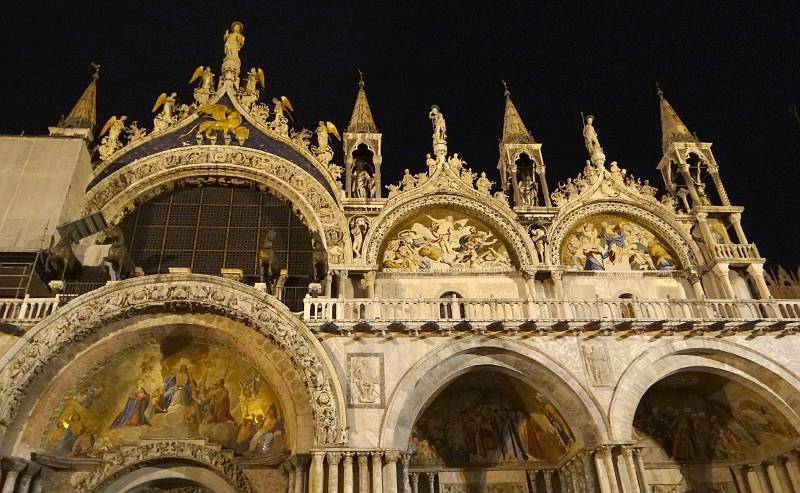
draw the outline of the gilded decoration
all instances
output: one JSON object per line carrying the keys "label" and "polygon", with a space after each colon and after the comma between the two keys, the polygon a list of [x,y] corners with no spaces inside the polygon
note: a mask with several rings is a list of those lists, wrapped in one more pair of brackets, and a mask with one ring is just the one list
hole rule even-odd
{"label": "gilded decoration", "polygon": [[[305,327],[294,321],[292,314],[270,296],[236,282],[213,276],[171,274],[130,279],[93,291],[64,307],[30,331],[26,343],[8,354],[9,361],[0,372],[0,431],[4,431],[13,422],[27,390],[37,375],[68,348],[94,334],[113,321],[134,316],[141,313],[161,310],[172,311],[213,312],[244,322],[274,342],[289,356],[304,379],[310,403],[314,411],[315,441],[319,445],[339,443],[342,425],[340,411],[344,404],[342,393],[327,361],[321,358],[325,353]],[[123,390],[132,394],[137,391],[135,385]],[[154,390],[150,387],[145,387],[148,394]]]}
{"label": "gilded decoration", "polygon": [[389,235],[381,257],[381,264],[384,270],[425,271],[476,270],[503,271],[514,269],[506,245],[499,235],[485,224],[467,215],[443,208],[434,208],[415,216],[399,225]]}
{"label": "gilded decoration", "polygon": [[170,184],[186,178],[216,174],[263,183],[290,201],[298,208],[301,217],[313,231],[323,230],[330,264],[339,264],[344,262],[346,254],[350,252],[347,222],[333,197],[309,174],[290,162],[283,159],[260,151],[239,147],[217,146],[198,146],[165,151],[136,161],[118,170],[103,180],[88,192],[84,211],[86,215],[101,210],[110,224],[117,224],[148,191],[161,189]]}
{"label": "gilded decoration", "polygon": [[260,455],[282,451],[286,445],[283,411],[267,379],[255,370],[250,362],[225,348],[189,339],[173,338],[137,346],[115,355],[69,391],[46,433],[44,447],[50,454],[75,457],[100,457],[108,451],[127,444],[133,445],[142,439],[164,438],[183,439],[200,437],[241,455]]}
{"label": "gilded decoration", "polygon": [[596,271],[631,271],[660,270],[665,271],[677,269],[677,263],[674,255],[670,250],[653,232],[630,219],[616,214],[601,214],[587,218],[572,229],[567,235],[561,250],[561,263],[566,266]]}
{"label": "gilded decoration", "polygon": [[440,394],[413,426],[410,448],[417,452],[411,460],[417,465],[443,465],[451,467],[460,467],[490,464],[536,461],[556,462],[575,446],[575,439],[565,420],[551,403],[534,390],[502,375],[486,373],[479,373],[461,377]]}

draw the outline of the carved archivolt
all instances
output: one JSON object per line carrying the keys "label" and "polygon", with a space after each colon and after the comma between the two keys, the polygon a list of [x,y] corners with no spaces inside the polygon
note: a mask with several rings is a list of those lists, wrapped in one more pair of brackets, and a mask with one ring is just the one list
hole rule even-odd
{"label": "carved archivolt", "polygon": [[73,490],[75,493],[96,492],[102,491],[122,476],[158,461],[176,459],[197,463],[215,472],[239,492],[248,493],[253,491],[245,473],[229,458],[219,451],[213,448],[189,442],[177,441],[157,441],[136,446],[126,447],[105,456],[102,464],[90,475],[76,485]]}
{"label": "carved archivolt", "polygon": [[132,210],[137,199],[167,189],[172,183],[189,178],[221,176],[262,184],[285,198],[295,207],[311,229],[319,232],[329,257],[329,264],[341,264],[351,257],[351,249],[346,219],[335,199],[309,174],[286,159],[257,150],[233,146],[195,146],[161,152],[136,161],[118,170],[104,179],[87,193],[85,215],[99,210],[110,225],[118,224]]}
{"label": "carved archivolt", "polygon": [[303,378],[314,414],[316,444],[320,446],[337,444],[345,427],[344,400],[339,382],[324,350],[311,332],[280,303],[270,296],[240,283],[218,277],[193,274],[179,275],[171,274],[135,278],[111,284],[80,297],[35,326],[0,359],[0,431],[3,435],[13,422],[27,390],[41,372],[71,345],[80,342],[111,322],[144,313],[169,311],[216,313],[244,323],[269,338],[288,355]]}
{"label": "carved archivolt", "polygon": [[554,265],[559,265],[561,261],[559,257],[566,235],[579,223],[590,216],[598,214],[614,213],[629,217],[647,226],[659,235],[673,250],[678,257],[680,265],[685,268],[690,266],[697,265],[697,257],[691,247],[689,242],[677,228],[660,217],[644,209],[628,203],[616,201],[602,201],[581,205],[555,221],[547,234],[550,239],[550,262]]}
{"label": "carved archivolt", "polygon": [[512,218],[500,213],[497,209],[466,196],[451,193],[422,196],[409,201],[400,203],[383,211],[379,217],[372,222],[377,225],[369,232],[365,241],[366,247],[365,251],[366,263],[371,264],[377,264],[379,251],[387,236],[394,227],[418,212],[427,208],[438,206],[459,208],[479,219],[485,220],[499,232],[508,242],[512,247],[522,269],[535,263],[535,253],[532,257],[533,247],[528,236],[524,234],[524,229]]}

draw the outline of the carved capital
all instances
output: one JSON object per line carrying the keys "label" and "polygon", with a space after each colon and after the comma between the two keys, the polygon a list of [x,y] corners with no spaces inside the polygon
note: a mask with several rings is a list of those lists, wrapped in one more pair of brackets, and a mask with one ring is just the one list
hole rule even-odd
{"label": "carved capital", "polygon": [[392,464],[397,462],[397,461],[400,457],[400,452],[397,450],[386,450],[384,454],[385,459],[387,463]]}
{"label": "carved capital", "polygon": [[344,451],[346,452],[342,452],[343,465],[344,463],[345,467],[347,467],[351,466],[353,462],[353,457],[354,453],[349,451]]}
{"label": "carved capital", "polygon": [[338,465],[341,460],[343,455],[342,452],[336,451],[330,451],[326,453],[326,457],[329,464],[336,465]]}
{"label": "carved capital", "polygon": [[366,468],[368,464],[369,458],[369,452],[358,452],[357,457],[359,467],[363,467]]}

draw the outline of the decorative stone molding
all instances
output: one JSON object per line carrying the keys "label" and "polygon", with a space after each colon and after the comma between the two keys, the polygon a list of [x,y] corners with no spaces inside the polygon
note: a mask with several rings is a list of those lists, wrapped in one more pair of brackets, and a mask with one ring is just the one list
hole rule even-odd
{"label": "decorative stone molding", "polygon": [[100,492],[124,475],[158,461],[176,459],[198,463],[215,472],[224,479],[239,492],[246,493],[251,493],[253,489],[245,474],[233,461],[220,451],[214,448],[184,441],[158,441],[119,449],[104,456],[102,465],[90,475],[76,485],[73,490],[75,493]]}
{"label": "decorative stone molding", "polygon": [[364,241],[365,246],[364,253],[367,264],[377,264],[379,251],[390,231],[398,224],[410,217],[415,213],[428,207],[445,206],[449,208],[459,208],[481,220],[485,221],[493,227],[506,239],[513,249],[520,268],[525,269],[537,264],[535,250],[529,237],[525,234],[524,229],[516,220],[511,210],[501,212],[501,207],[495,206],[487,200],[479,201],[468,195],[452,190],[445,194],[419,195],[413,195],[410,200],[386,204],[387,208],[371,223],[375,225],[368,233]]}
{"label": "decorative stone molding", "polygon": [[220,176],[245,182],[254,182],[272,190],[290,202],[310,229],[320,232],[331,264],[341,264],[352,257],[348,223],[335,198],[311,175],[286,159],[258,150],[235,146],[219,145],[211,146],[203,145],[168,150],[151,155],[124,166],[101,181],[87,193],[84,215],[100,211],[110,226],[117,224],[136,207],[138,201],[169,189],[174,183],[184,180]]}
{"label": "decorative stone molding", "polygon": [[0,431],[3,435],[13,422],[28,388],[42,371],[69,347],[85,339],[107,324],[144,313],[163,312],[207,312],[216,313],[244,323],[273,341],[288,355],[304,380],[314,415],[316,444],[321,446],[337,444],[345,427],[344,398],[339,382],[323,348],[310,331],[282,304],[270,296],[243,284],[218,277],[193,274],[171,274],[139,277],[111,284],[81,296],[35,326],[0,359]]}
{"label": "decorative stone molding", "polygon": [[550,240],[550,262],[554,265],[560,265],[560,253],[567,234],[579,223],[592,215],[608,213],[619,214],[630,218],[650,228],[672,248],[677,256],[681,267],[687,268],[698,264],[698,259],[702,258],[676,223],[668,221],[652,212],[633,204],[616,200],[605,200],[583,205],[558,215],[549,229],[547,236]]}

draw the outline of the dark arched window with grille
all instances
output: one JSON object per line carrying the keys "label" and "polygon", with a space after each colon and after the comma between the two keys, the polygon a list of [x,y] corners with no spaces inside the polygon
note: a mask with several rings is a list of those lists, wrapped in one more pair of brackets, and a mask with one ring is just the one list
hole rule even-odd
{"label": "dark arched window with grille", "polygon": [[222,268],[238,268],[244,272],[244,281],[252,284],[260,280],[261,269],[258,256],[259,244],[269,232],[272,238],[273,252],[272,271],[277,275],[281,269],[287,269],[289,276],[285,284],[283,300],[293,311],[301,310],[303,298],[313,275],[311,233],[293,211],[291,206],[275,196],[256,189],[216,186],[179,188],[161,195],[142,205],[124,219],[121,225],[133,260],[147,274],[167,273],[170,267],[188,267],[195,273],[219,275]]}

